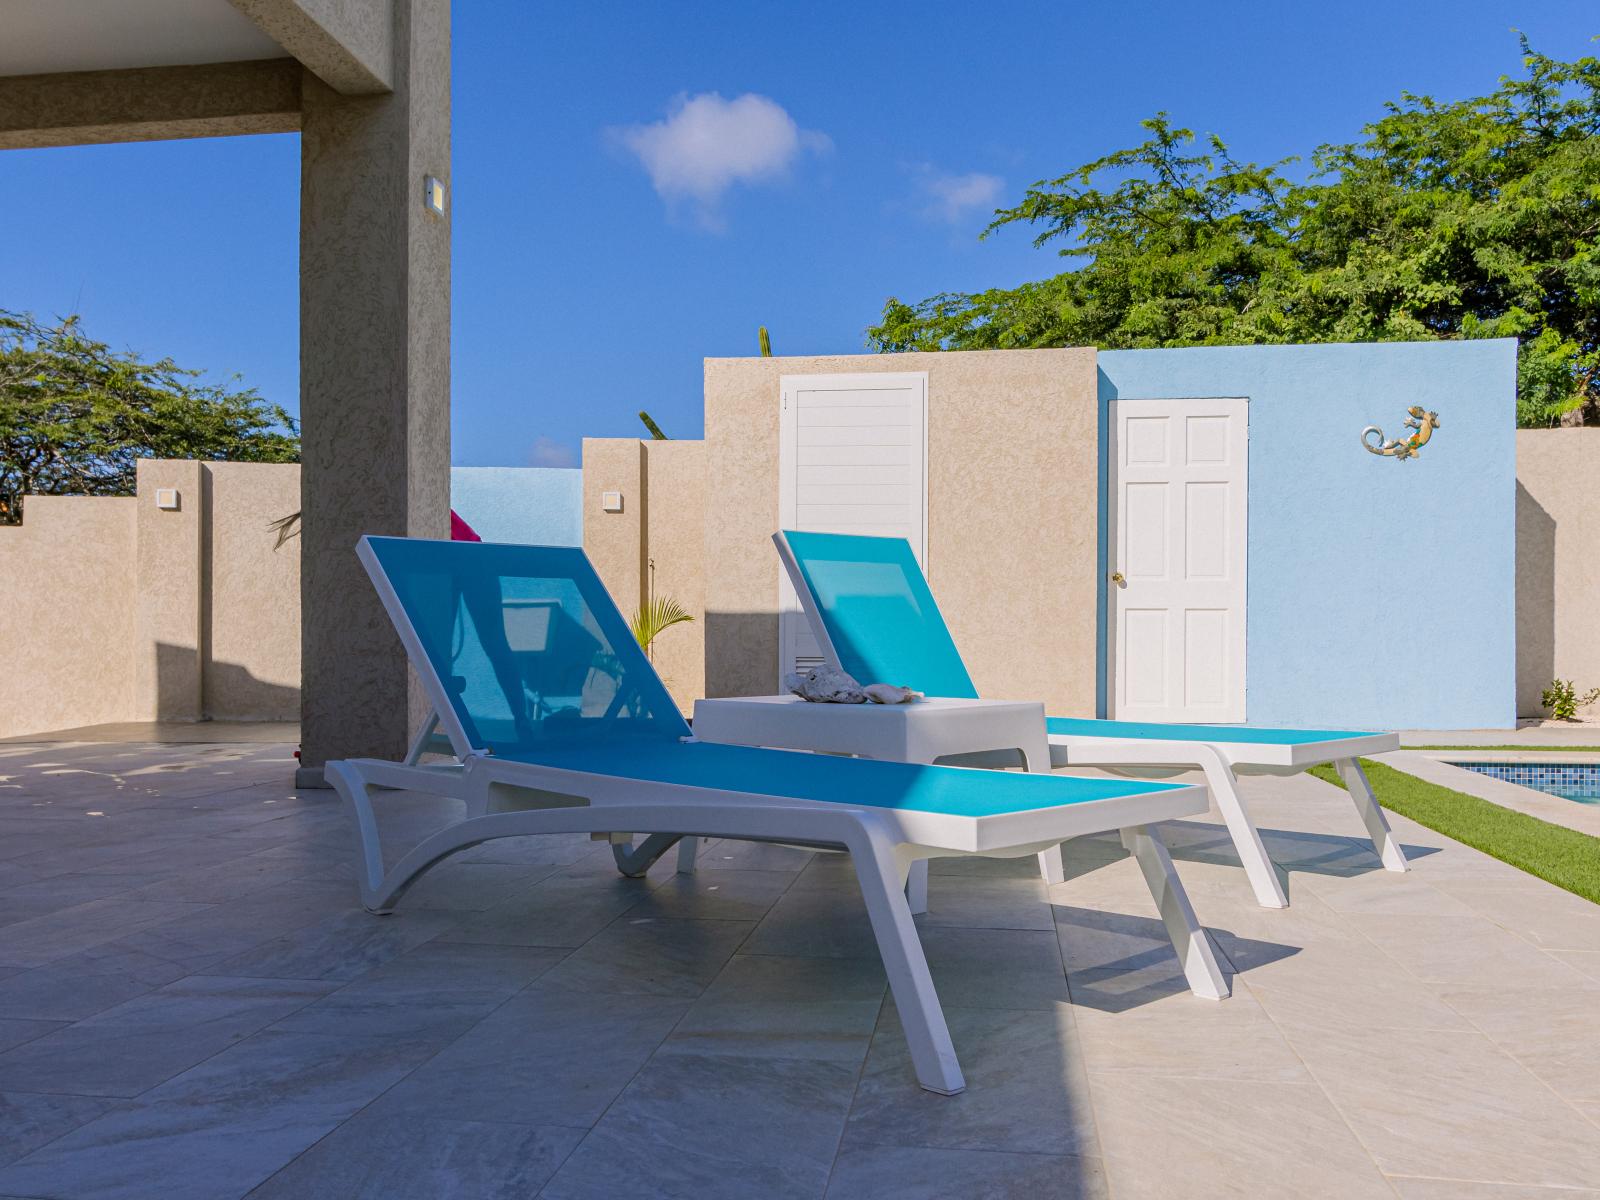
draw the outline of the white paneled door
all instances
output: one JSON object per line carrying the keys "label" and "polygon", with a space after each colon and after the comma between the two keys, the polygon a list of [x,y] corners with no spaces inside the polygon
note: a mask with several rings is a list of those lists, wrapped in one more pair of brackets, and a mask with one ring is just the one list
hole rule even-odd
{"label": "white paneled door", "polygon": [[[784,529],[905,537],[925,568],[927,379],[926,373],[865,373],[853,374],[786,375],[780,378],[779,521]],[[780,674],[805,668],[823,660],[786,573],[779,570]]]}
{"label": "white paneled door", "polygon": [[1245,721],[1248,404],[1243,399],[1117,400],[1110,403],[1110,503],[1108,544],[1110,715],[1121,720],[1233,722]]}

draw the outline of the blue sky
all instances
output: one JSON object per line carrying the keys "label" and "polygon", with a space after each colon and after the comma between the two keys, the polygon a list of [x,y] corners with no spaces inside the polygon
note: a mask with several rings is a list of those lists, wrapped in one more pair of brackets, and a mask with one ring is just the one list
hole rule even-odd
{"label": "blue sky", "polygon": [[[1273,159],[1351,137],[1403,89],[1450,98],[1482,92],[1520,65],[1513,26],[1554,57],[1591,53],[1600,18],[1591,0],[1520,3],[1346,0],[1340,5],[1016,2],[997,7],[949,3],[532,4],[519,0],[464,0],[454,5],[454,461],[460,465],[574,465],[581,436],[640,436],[637,409],[647,408],[673,437],[701,434],[701,358],[756,353],[756,326],[768,325],[777,354],[858,352],[885,299],[1012,284],[1059,270],[1053,252],[1033,250],[1022,230],[977,243],[989,209],[1014,200],[1026,185],[1138,140],[1138,120],[1166,108],[1180,124],[1223,135],[1239,158]],[[297,136],[284,136],[9,152],[0,156],[7,233],[0,247],[0,307],[82,315],[92,335],[254,385],[269,399],[297,409]]]}

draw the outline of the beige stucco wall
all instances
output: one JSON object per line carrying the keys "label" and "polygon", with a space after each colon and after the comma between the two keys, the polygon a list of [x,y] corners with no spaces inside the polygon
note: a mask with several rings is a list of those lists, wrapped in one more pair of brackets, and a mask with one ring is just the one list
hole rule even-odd
{"label": "beige stucco wall", "polygon": [[928,575],[980,692],[999,698],[1041,699],[1061,715],[1093,715],[1095,702],[1098,424],[1095,354],[1090,349],[705,360],[707,518],[705,523],[706,689],[710,695],[760,694],[777,687],[778,629],[776,610],[779,565],[769,539],[778,524],[779,377],[788,374],[924,371],[928,373]]}
{"label": "beige stucco wall", "polygon": [[1600,636],[1595,632],[1600,613],[1600,429],[1521,430],[1517,434],[1517,711],[1520,716],[1543,716],[1538,694],[1554,678],[1571,679],[1581,691],[1600,686]]}
{"label": "beige stucco wall", "polygon": [[277,536],[268,524],[300,509],[300,470],[293,464],[207,463],[209,527],[204,616],[205,649],[203,678],[205,714],[215,720],[297,721],[300,701],[300,558],[298,537],[274,550]]}
{"label": "beige stucco wall", "polygon": [[[21,527],[0,527],[0,639],[5,669],[0,672],[0,737],[112,722],[156,720],[295,720],[300,694],[300,541],[293,538],[278,551],[268,523],[299,509],[298,465],[144,460],[137,465],[138,495],[130,498],[28,496]],[[156,491],[175,488],[178,508],[158,508]]]}
{"label": "beige stucco wall", "polygon": [[[134,642],[135,699],[132,720],[198,721],[204,718],[202,601],[207,530],[205,465],[198,461],[142,460],[137,463],[138,491],[135,524],[136,588]],[[159,508],[155,497],[161,488],[175,492],[176,509]]]}
{"label": "beige stucco wall", "polygon": [[[643,443],[636,439],[584,439],[582,443],[582,501],[583,547],[601,579],[625,616],[633,614],[643,598],[643,567],[647,552],[645,541],[646,474]],[[601,497],[607,491],[621,492],[622,506],[621,512],[604,512]]]}
{"label": "beige stucco wall", "polygon": [[[642,441],[635,439],[585,439],[583,443],[583,548],[624,615],[631,617],[651,594],[674,599],[695,617],[694,623],[677,625],[660,634],[652,650],[655,663],[678,705],[689,713],[696,698],[704,695],[704,645],[705,445],[698,441]],[[604,512],[601,495],[608,491],[622,492],[622,512]]]}
{"label": "beige stucco wall", "polygon": [[134,640],[135,602],[135,499],[43,496],[26,498],[22,526],[0,526],[0,657],[0,737],[130,719],[134,696],[134,658],[128,651]]}
{"label": "beige stucco wall", "polygon": [[693,700],[705,695],[705,574],[704,570],[706,489],[705,471],[706,445],[699,441],[654,441],[644,443],[648,480],[646,518],[647,532],[646,591],[653,585],[656,597],[671,597],[694,617],[693,623],[678,624],[660,633],[653,647],[653,660],[674,698],[686,712],[692,711]]}

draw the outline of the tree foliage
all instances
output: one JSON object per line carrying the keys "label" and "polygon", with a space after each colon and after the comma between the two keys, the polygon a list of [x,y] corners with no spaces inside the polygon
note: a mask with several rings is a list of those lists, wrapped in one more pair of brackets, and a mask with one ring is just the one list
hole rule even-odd
{"label": "tree foliage", "polygon": [[1237,162],[1215,135],[1198,151],[1192,131],[1174,126],[1164,112],[1143,123],[1148,140],[1032,186],[1017,206],[997,211],[983,238],[1017,222],[1036,228],[1035,245],[1057,244],[1073,268],[1013,289],[941,294],[912,305],[890,298],[868,341],[882,351],[1092,345],[1108,349],[1207,345],[1515,337],[1520,340],[1518,418],[1524,426],[1550,425],[1572,409],[1600,421],[1600,59],[1560,62],[1535,52],[1522,40],[1525,78],[1504,78],[1488,96],[1449,102],[1406,93],[1354,143],[1321,146],[1304,183],[1283,173],[1293,158],[1265,165]]}
{"label": "tree foliage", "polygon": [[300,445],[295,422],[281,407],[264,402],[255,392],[196,382],[200,372],[181,369],[170,358],[148,363],[135,353],[118,353],[82,334],[76,316],[46,326],[31,315],[0,311],[0,524],[20,522],[24,494],[132,495],[138,458],[181,458],[265,462],[298,462]]}

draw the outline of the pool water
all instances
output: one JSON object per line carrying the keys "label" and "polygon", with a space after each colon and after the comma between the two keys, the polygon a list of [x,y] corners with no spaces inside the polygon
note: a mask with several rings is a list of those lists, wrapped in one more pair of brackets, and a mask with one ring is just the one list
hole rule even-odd
{"label": "pool water", "polygon": [[1580,803],[1600,804],[1600,763],[1519,762],[1515,763],[1471,762],[1456,762],[1451,765]]}

